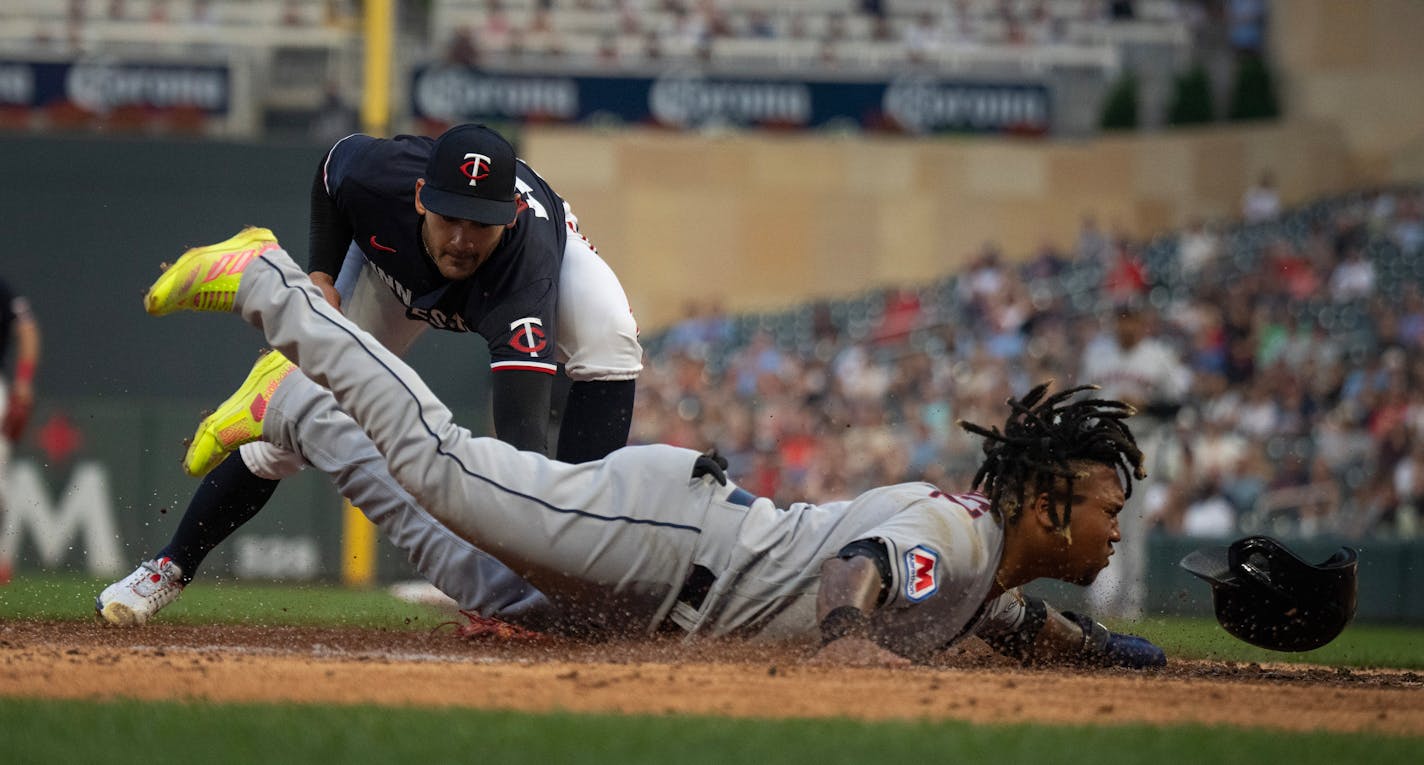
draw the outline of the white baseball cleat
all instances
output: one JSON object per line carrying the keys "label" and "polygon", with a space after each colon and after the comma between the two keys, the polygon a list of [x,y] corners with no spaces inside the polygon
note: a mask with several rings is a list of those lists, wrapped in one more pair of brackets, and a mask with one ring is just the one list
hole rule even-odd
{"label": "white baseball cleat", "polygon": [[95,607],[100,617],[110,624],[121,626],[135,626],[143,624],[160,610],[176,600],[183,590],[182,571],[169,557],[143,562],[135,571],[123,579],[110,585],[96,598]]}

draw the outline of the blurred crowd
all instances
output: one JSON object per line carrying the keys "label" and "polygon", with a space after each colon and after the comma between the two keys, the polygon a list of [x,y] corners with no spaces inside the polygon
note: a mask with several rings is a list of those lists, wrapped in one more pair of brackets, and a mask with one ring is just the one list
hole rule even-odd
{"label": "blurred crowd", "polygon": [[1156,477],[1148,503],[1149,522],[1165,533],[1214,536],[1261,532],[1302,536],[1417,536],[1424,490],[1424,190],[1416,188],[1363,192],[1283,212],[1267,175],[1243,197],[1242,218],[1226,226],[1199,222],[1144,242],[1105,230],[1086,215],[1075,243],[1045,244],[1031,256],[1009,259],[988,243],[966,268],[935,283],[798,306],[784,313],[732,317],[715,305],[688,306],[686,318],[648,341],[648,365],[640,382],[633,441],[720,448],[744,487],[782,503],[843,497],[885,482],[924,479],[952,491],[967,489],[979,459],[979,445],[955,424],[961,419],[990,426],[1002,422],[1004,399],[1046,379],[1077,385],[1088,349],[1111,338],[1123,305],[1145,308],[1148,336],[1175,351],[1191,380],[1181,401],[1146,401],[1166,420],[1171,436],[1149,465]]}
{"label": "blurred crowd", "polygon": [[872,58],[888,57],[910,63],[934,61],[949,49],[966,46],[1039,46],[1084,44],[1100,41],[1111,24],[1134,24],[1181,29],[1190,36],[1247,27],[1262,29],[1265,22],[1264,2],[1240,0],[956,0],[952,2],[873,0],[832,0],[779,7],[759,0],[444,0],[431,15],[432,39],[446,39],[446,60],[473,66],[535,53],[544,60],[584,49],[582,38],[597,37],[599,58],[608,64],[653,61],[672,56],[710,57],[716,44],[725,41],[772,41],[785,45],[810,42],[820,46],[819,60],[831,66],[856,57],[853,50],[873,50]]}

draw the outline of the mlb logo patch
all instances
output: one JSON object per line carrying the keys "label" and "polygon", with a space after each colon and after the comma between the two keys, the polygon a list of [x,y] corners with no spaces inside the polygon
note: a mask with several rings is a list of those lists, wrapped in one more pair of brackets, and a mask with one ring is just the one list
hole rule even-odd
{"label": "mlb logo patch", "polygon": [[939,555],[925,546],[917,546],[907,551],[904,556],[906,576],[905,581],[905,596],[911,601],[917,602],[923,600],[936,592],[938,588],[937,567]]}

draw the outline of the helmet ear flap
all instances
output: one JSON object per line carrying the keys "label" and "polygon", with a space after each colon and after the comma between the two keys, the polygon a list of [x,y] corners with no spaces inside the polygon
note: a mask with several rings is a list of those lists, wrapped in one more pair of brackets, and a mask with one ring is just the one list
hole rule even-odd
{"label": "helmet ear flap", "polygon": [[1340,634],[1354,616],[1356,606],[1358,552],[1345,546],[1321,564],[1309,564],[1274,538],[1257,536],[1240,539],[1225,549],[1203,549],[1187,555],[1179,565],[1211,584],[1216,618],[1227,632],[1253,645],[1279,651],[1305,651],[1323,646]]}

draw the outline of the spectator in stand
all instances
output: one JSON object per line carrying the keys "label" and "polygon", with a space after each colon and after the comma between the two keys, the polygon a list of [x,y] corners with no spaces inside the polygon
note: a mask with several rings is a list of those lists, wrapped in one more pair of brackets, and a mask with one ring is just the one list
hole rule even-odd
{"label": "spectator in stand", "polygon": [[1119,304],[1137,302],[1146,297],[1148,286],[1148,277],[1146,267],[1138,253],[1134,244],[1125,239],[1120,239],[1112,248],[1112,259],[1103,278],[1102,290],[1105,297],[1110,303]]}
{"label": "spectator in stand", "polygon": [[1259,177],[1256,183],[1247,189],[1242,199],[1242,216],[1247,223],[1259,223],[1274,220],[1281,214],[1281,201],[1276,186],[1274,176],[1270,171],[1264,171]]}
{"label": "spectator in stand", "polygon": [[1394,494],[1400,506],[1409,508],[1409,512],[1417,517],[1424,509],[1424,439],[1416,439],[1410,453],[1396,464],[1392,472]]}
{"label": "spectator in stand", "polygon": [[1344,257],[1336,266],[1329,279],[1329,290],[1331,299],[1338,303],[1367,299],[1374,295],[1376,286],[1376,275],[1373,263],[1367,258],[1363,249],[1357,246],[1351,246],[1346,251]]}
{"label": "spectator in stand", "polygon": [[[1379,195],[1338,203],[1282,228],[1264,228],[1264,253],[1232,251],[1240,237],[1218,236],[1215,264],[1172,284],[1175,301],[1159,319],[1162,338],[1185,337],[1195,378],[1187,400],[1202,417],[1198,426],[1185,427],[1192,459],[1182,463],[1181,477],[1145,493],[1164,528],[1219,532],[1251,509],[1266,487],[1319,486],[1329,478],[1386,475],[1385,483],[1355,485],[1334,505],[1320,503],[1321,492],[1311,489],[1297,511],[1277,517],[1297,531],[1398,534],[1417,527],[1410,497],[1398,497],[1393,477],[1424,435],[1424,358],[1413,353],[1424,340],[1424,296],[1408,282],[1368,298],[1370,309],[1341,323],[1336,312],[1303,311],[1300,304],[1327,296],[1323,277],[1335,252],[1364,252],[1389,238],[1413,209],[1413,191],[1385,206]],[[743,472],[755,461],[783,493],[829,499],[912,474],[938,449],[945,468],[923,475],[936,481],[975,461],[975,447],[942,425],[962,418],[974,421],[1001,404],[1004,391],[1021,390],[1026,380],[1059,374],[1069,360],[1086,356],[1096,322],[1080,294],[1059,297],[1065,285],[1096,284],[1086,296],[1102,296],[1103,273],[1083,257],[1054,267],[1048,257],[1011,270],[992,247],[986,247],[949,287],[920,290],[923,329],[905,336],[854,338],[831,302],[810,305],[813,329],[801,347],[780,346],[783,371],[738,391],[744,351],[728,336],[715,347],[734,361],[727,370],[674,352],[649,362],[660,383],[648,385],[649,404],[640,403],[634,429],[642,440],[661,440],[659,426],[693,449],[729,443]],[[992,309],[1029,294],[1019,354],[1002,354],[995,331],[1002,323]],[[1155,478],[1171,477],[1171,471],[1148,468]]]}
{"label": "spectator in stand", "polygon": [[1273,281],[1284,294],[1294,301],[1304,301],[1318,294],[1323,280],[1314,263],[1287,240],[1283,238],[1276,238],[1267,248],[1267,258]]}
{"label": "spectator in stand", "polygon": [[1399,218],[1390,229],[1389,235],[1405,256],[1417,256],[1424,252],[1424,197],[1413,195],[1402,201]]}
{"label": "spectator in stand", "polygon": [[883,291],[884,306],[878,324],[871,334],[872,339],[879,343],[898,343],[907,340],[911,332],[919,327],[921,318],[921,301],[916,290],[905,288],[900,289],[890,288]]}
{"label": "spectator in stand", "polygon": [[1278,406],[1268,380],[1265,376],[1257,376],[1247,387],[1246,394],[1236,413],[1237,420],[1235,427],[1248,438],[1263,441],[1276,434],[1279,421],[1279,413]]}
{"label": "spectator in stand", "polygon": [[915,64],[923,64],[934,60],[945,44],[947,35],[939,17],[931,11],[924,11],[917,16],[913,22],[905,26],[902,33],[901,40],[908,62]]}
{"label": "spectator in stand", "polygon": [[1191,537],[1224,538],[1232,536],[1236,530],[1237,509],[1224,493],[1218,476],[1209,474],[1195,480],[1185,493],[1184,506],[1175,525],[1169,527],[1169,531]]}
{"label": "spectator in stand", "polygon": [[753,9],[748,14],[746,22],[746,34],[750,37],[762,39],[770,39],[777,36],[777,30],[771,19],[763,9]]}
{"label": "spectator in stand", "polygon": [[1298,511],[1297,534],[1309,538],[1334,530],[1341,520],[1340,515],[1342,492],[1338,481],[1323,458],[1317,457],[1311,460],[1307,481],[1301,488],[1302,494]]}
{"label": "spectator in stand", "polygon": [[1424,297],[1417,283],[1407,283],[1401,286],[1398,310],[1398,340],[1405,348],[1416,351],[1424,348]]}
{"label": "spectator in stand", "polygon": [[1104,231],[1099,227],[1096,217],[1091,213],[1086,213],[1082,216],[1076,246],[1076,256],[1079,262],[1090,264],[1101,264],[1107,261],[1111,248],[1111,243]]}
{"label": "spectator in stand", "polygon": [[463,25],[454,30],[447,44],[444,55],[444,61],[449,64],[473,68],[479,68],[481,61],[481,55],[479,45],[473,28],[467,25]]}
{"label": "spectator in stand", "polygon": [[1177,255],[1181,276],[1184,280],[1195,281],[1214,264],[1219,254],[1220,246],[1219,238],[1201,217],[1193,217],[1179,238]]}
{"label": "spectator in stand", "polygon": [[1067,270],[1070,261],[1055,242],[1045,238],[1033,258],[1024,264],[1022,271],[1023,276],[1032,286],[1036,282],[1047,283],[1057,279]]}
{"label": "spectator in stand", "polygon": [[502,52],[508,47],[509,38],[513,30],[513,25],[503,6],[502,0],[487,0],[487,5],[485,19],[478,33],[479,46],[483,50]]}

